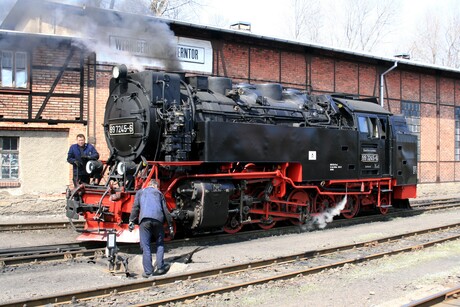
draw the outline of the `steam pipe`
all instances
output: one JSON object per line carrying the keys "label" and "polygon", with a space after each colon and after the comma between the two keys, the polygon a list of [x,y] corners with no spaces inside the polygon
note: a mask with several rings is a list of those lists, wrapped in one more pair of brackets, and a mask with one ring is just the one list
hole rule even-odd
{"label": "steam pipe", "polygon": [[398,63],[399,62],[395,61],[393,66],[384,72],[380,75],[380,104],[383,108],[384,104],[384,76],[391,71],[397,67]]}

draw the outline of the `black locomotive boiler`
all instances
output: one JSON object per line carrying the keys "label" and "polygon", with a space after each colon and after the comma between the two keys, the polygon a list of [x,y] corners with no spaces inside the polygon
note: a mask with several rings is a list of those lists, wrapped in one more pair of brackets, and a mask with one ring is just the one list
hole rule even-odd
{"label": "black locomotive boiler", "polygon": [[83,216],[87,223],[80,239],[105,240],[108,230],[117,231],[118,241],[133,242],[138,240],[137,234],[128,232],[128,219],[136,191],[144,186],[153,177],[159,181],[178,231],[196,231],[222,229],[230,233],[238,232],[244,225],[252,223],[266,230],[282,220],[301,225],[309,218],[335,205],[347,195],[347,201],[341,213],[345,218],[352,218],[362,210],[376,209],[385,214],[391,206],[408,206],[408,199],[416,197],[417,171],[417,137],[411,134],[403,117],[391,114],[374,101],[367,101],[339,95],[309,95],[297,89],[285,89],[279,84],[233,84],[231,79],[222,77],[196,76],[187,77],[183,74],[151,71],[129,72],[125,65],[115,66],[105,113],[104,126],[106,139],[111,155],[107,161],[89,161],[86,167],[93,178],[91,184],[83,184],[68,193],[67,216],[74,219]]}

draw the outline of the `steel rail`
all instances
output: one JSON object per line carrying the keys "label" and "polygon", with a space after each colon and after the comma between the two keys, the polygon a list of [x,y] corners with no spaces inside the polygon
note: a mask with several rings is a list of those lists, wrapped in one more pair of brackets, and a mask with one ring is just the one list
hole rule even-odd
{"label": "steel rail", "polygon": [[0,267],[8,266],[40,261],[46,261],[63,259],[64,260],[87,256],[97,255],[104,251],[104,247],[96,248],[93,246],[101,245],[101,243],[87,242],[73,242],[69,243],[50,245],[27,247],[13,248],[0,250]]}
{"label": "steel rail", "polygon": [[[460,234],[445,238],[411,246],[387,252],[383,252],[361,257],[350,259],[329,264],[306,269],[299,270],[291,272],[240,283],[224,287],[216,288],[174,297],[133,305],[138,307],[145,306],[154,306],[165,305],[169,303],[178,303],[204,296],[226,293],[238,290],[250,286],[267,283],[271,281],[289,279],[294,278],[300,275],[310,275],[327,269],[331,269],[343,266],[347,264],[355,264],[363,262],[382,258],[386,256],[394,255],[407,252],[410,252],[449,241],[460,239]],[[432,306],[431,304],[421,306]],[[253,267],[247,267],[251,269]]]}
{"label": "steel rail", "polygon": [[[45,230],[46,229],[71,229],[72,227],[69,221],[51,221],[47,222],[13,223],[0,223],[0,232],[15,231]],[[418,203],[411,204],[414,210],[423,210],[430,211],[428,210],[446,209],[458,207],[460,206],[460,198],[446,198],[428,202]],[[74,225],[78,226],[79,228],[84,226],[85,221],[73,221]],[[404,212],[402,211],[396,211],[399,212]],[[388,215],[392,213],[388,213]]]}
{"label": "steel rail", "polygon": [[[94,253],[103,252],[105,248],[100,248],[99,251],[95,250],[88,252],[85,251],[81,253],[77,250],[64,253],[58,253],[56,252],[65,250],[67,244],[62,245],[40,246],[33,247],[17,248],[17,255],[22,251],[30,255],[22,255],[13,258],[14,255],[6,255],[11,250],[0,250],[0,266],[15,265],[39,261],[60,260],[58,259],[66,260],[73,257],[90,256]],[[204,245],[221,241],[229,240],[242,241],[256,238],[305,232],[308,230],[303,230],[297,226],[289,226],[285,227],[280,227],[267,230],[254,230],[247,232],[240,232],[233,234],[219,233],[218,235],[210,236],[194,237],[190,239],[178,239],[166,243],[171,249],[176,246],[197,245]],[[380,214],[367,216],[356,217],[352,219],[344,219],[336,220],[327,226],[328,229],[341,227],[378,221],[385,221],[395,217],[408,216],[414,216],[421,212],[447,209],[451,209],[453,205],[450,202],[448,205],[436,206],[435,205],[430,207],[426,206],[412,210],[400,210],[389,213],[385,215]],[[84,242],[74,243],[77,244],[84,244]],[[120,246],[121,250],[125,249]],[[14,248],[11,253],[15,252]],[[460,206],[459,202],[456,206]]]}
{"label": "steel rail", "polygon": [[43,255],[36,255],[20,256],[4,258],[0,258],[0,267],[22,264],[26,263],[37,262],[45,260],[47,261],[56,260],[64,260],[80,258],[87,256],[95,256],[103,254],[104,248],[97,248],[93,249],[85,249],[69,251],[61,252],[49,253],[43,256],[44,258],[40,257]]}
{"label": "steel rail", "polygon": [[[264,267],[285,262],[290,262],[302,259],[343,251],[350,250],[361,247],[374,246],[375,244],[387,242],[422,234],[450,229],[460,227],[460,223],[447,225],[378,239],[319,250],[310,251],[253,262],[222,267],[215,268],[207,270],[154,278],[145,280],[138,280],[128,283],[114,285],[81,291],[65,293],[56,295],[39,297],[31,299],[23,300],[7,303],[0,306],[36,306],[50,304],[61,304],[94,298],[107,296],[113,293],[125,293],[142,290],[151,287],[152,285],[159,286],[170,285],[177,281],[190,280],[212,277],[217,275],[234,273],[245,270]],[[312,274],[330,268],[340,267],[346,264],[357,263],[380,258],[389,255],[412,251],[444,242],[460,238],[460,234],[441,239],[391,251],[346,260],[334,263],[296,271],[267,278],[216,289],[201,292],[168,299],[169,300],[150,302],[138,306],[145,306],[163,304],[167,302],[177,302],[213,293],[220,293],[230,291],[251,285],[264,283],[270,280],[288,279],[296,276],[300,274]]]}
{"label": "steel rail", "polygon": [[[42,222],[20,223],[0,223],[0,232],[15,231],[26,231],[34,230],[57,229],[71,229],[72,227],[69,221],[51,221],[49,222]],[[84,222],[82,221],[75,222],[79,227],[83,227]]]}
{"label": "steel rail", "polygon": [[[460,294],[460,286],[455,287],[432,295],[409,303],[402,306],[403,307],[427,307],[432,306],[436,304],[440,304],[449,300],[458,298]],[[456,304],[455,304],[455,306],[460,306]],[[454,306],[454,304],[451,305]]]}
{"label": "steel rail", "polygon": [[27,247],[18,247],[3,249],[0,250],[0,257],[3,258],[11,257],[28,255],[32,254],[49,253],[65,251],[72,250],[82,249],[82,245],[77,242],[71,242],[69,243],[47,245]]}
{"label": "steel rail", "polygon": [[[46,229],[71,229],[72,227],[69,221],[51,221],[47,222],[13,223],[0,223],[0,232],[15,231],[45,230]],[[411,205],[414,210],[426,210],[426,211],[442,209],[448,209],[458,207],[460,206],[460,198],[445,198],[447,199],[431,200],[429,202],[425,202],[415,203]],[[85,221],[73,221],[74,225],[78,226],[79,228],[84,226]],[[386,216],[393,213],[389,212]],[[397,212],[404,212],[398,210]],[[409,209],[407,212],[411,212]]]}

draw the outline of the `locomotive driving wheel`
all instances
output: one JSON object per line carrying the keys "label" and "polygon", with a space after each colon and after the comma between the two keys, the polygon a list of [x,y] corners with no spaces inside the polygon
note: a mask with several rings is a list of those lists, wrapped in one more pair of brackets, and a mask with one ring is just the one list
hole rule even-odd
{"label": "locomotive driving wheel", "polygon": [[286,204],[286,213],[297,213],[301,216],[300,220],[296,218],[290,218],[289,220],[291,224],[296,225],[300,225],[305,223],[305,218],[306,214],[310,213],[311,207],[311,202],[308,193],[304,190],[297,189],[292,191],[288,197],[288,201],[297,203],[300,205]]}
{"label": "locomotive driving wheel", "polygon": [[380,202],[380,206],[378,208],[379,212],[383,215],[386,215],[389,211],[389,201],[388,196],[381,196]]}
{"label": "locomotive driving wheel", "polygon": [[[263,212],[276,211],[280,211],[280,207],[279,204],[264,200],[264,196],[265,192],[262,192],[258,194],[258,198],[261,199],[261,203],[255,205],[256,210],[257,209],[265,211]],[[272,228],[276,225],[276,221],[273,220],[271,216],[267,216],[269,218],[262,222],[256,224],[262,229],[267,230],[268,230]],[[265,214],[262,215],[258,214],[252,218],[257,219],[263,219],[265,218]]]}
{"label": "locomotive driving wheel", "polygon": [[313,204],[312,213],[320,213],[335,205],[335,201],[333,197],[328,195],[317,194],[314,199]]}
{"label": "locomotive driving wheel", "polygon": [[355,195],[348,195],[347,198],[347,202],[344,208],[341,212],[342,216],[345,218],[350,219],[356,216],[358,213],[360,209],[360,205],[359,198]]}
{"label": "locomotive driving wheel", "polygon": [[[273,220],[271,216],[269,216],[267,220],[265,222],[259,223],[258,222],[258,226],[262,229],[267,230],[272,228],[276,225],[276,221]],[[276,203],[265,202],[264,205],[264,211],[280,211],[280,205]]]}
{"label": "locomotive driving wheel", "polygon": [[238,232],[243,228],[243,224],[238,220],[238,218],[237,214],[233,214],[231,215],[230,215],[225,226],[224,225],[223,229],[226,233],[233,234]]}

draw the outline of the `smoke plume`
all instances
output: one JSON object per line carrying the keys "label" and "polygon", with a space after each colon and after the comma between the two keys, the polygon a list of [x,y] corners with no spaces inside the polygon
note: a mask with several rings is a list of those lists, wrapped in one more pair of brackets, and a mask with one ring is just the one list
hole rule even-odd
{"label": "smoke plume", "polygon": [[145,66],[172,71],[182,71],[181,65],[176,55],[177,49],[177,39],[167,23],[157,18],[150,16],[127,13],[87,6],[81,3],[77,5],[71,5],[63,4],[57,5],[47,1],[25,1],[25,8],[30,14],[44,16],[41,22],[48,25],[35,29],[29,29],[33,32],[39,32],[80,38],[73,41],[73,45],[96,53],[98,62],[124,64],[132,69],[143,70]]}
{"label": "smoke plume", "polygon": [[344,208],[347,202],[347,195],[345,195],[343,199],[335,206],[331,208],[327,208],[326,210],[322,212],[318,215],[314,216],[303,226],[304,230],[310,231],[318,228],[321,229],[325,228],[328,223],[332,222],[334,217],[340,214],[340,213]]}

